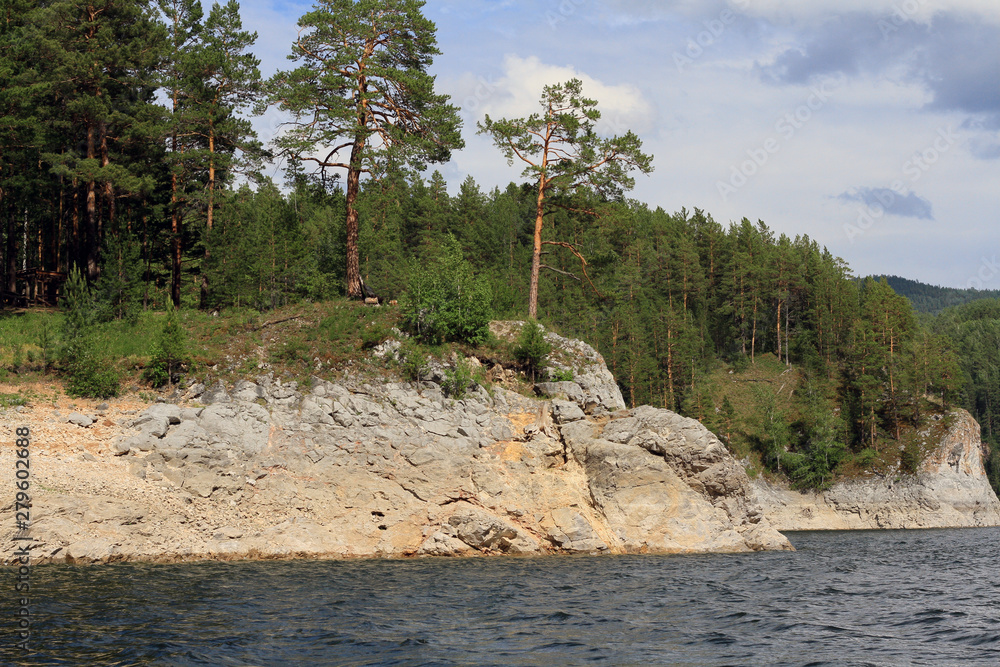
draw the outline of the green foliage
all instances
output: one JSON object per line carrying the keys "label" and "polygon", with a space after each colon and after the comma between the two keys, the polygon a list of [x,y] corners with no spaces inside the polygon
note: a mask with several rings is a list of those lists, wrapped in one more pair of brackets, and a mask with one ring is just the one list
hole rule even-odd
{"label": "green foliage", "polygon": [[540,370],[547,356],[551,351],[553,347],[545,340],[543,328],[535,320],[529,320],[522,326],[514,346],[513,351],[515,358],[535,374]]}
{"label": "green foliage", "polygon": [[[299,19],[300,35],[289,58],[297,63],[297,69],[276,73],[269,83],[270,102],[294,118],[274,142],[279,149],[295,158],[319,163],[325,180],[326,169],[346,169],[347,181],[344,216],[347,296],[362,297],[359,241],[360,225],[356,201],[361,173],[383,174],[391,164],[421,168],[428,162],[446,162],[451,150],[463,147],[458,109],[448,102],[448,96],[436,93],[434,77],[426,72],[438,52],[434,24],[421,14],[421,0],[387,0],[379,3],[322,1]],[[350,146],[350,159],[340,158],[337,150],[317,160],[317,146]]]}
{"label": "green foliage", "polygon": [[421,381],[428,369],[427,353],[411,340],[407,340],[402,344],[399,355],[399,361],[400,369],[405,379],[413,382],[417,382]]}
{"label": "green foliage", "polygon": [[133,234],[126,231],[106,235],[102,255],[102,269],[100,279],[94,284],[93,295],[94,319],[99,322],[124,319],[132,325],[137,321],[142,308],[142,268],[140,246]]}
{"label": "green foliage", "polygon": [[409,332],[423,342],[434,345],[449,341],[477,344],[485,342],[489,337],[489,324],[492,314],[491,293],[485,277],[475,275],[470,264],[462,255],[461,248],[456,239],[449,235],[426,266],[414,264],[411,268],[410,288],[403,298],[404,325]]}
{"label": "green foliage", "polygon": [[552,369],[549,374],[549,381],[554,382],[560,382],[564,381],[571,382],[574,378],[574,374],[572,369],[567,368],[565,369]]}
{"label": "green foliage", "polygon": [[65,284],[62,305],[64,313],[62,334],[64,347],[63,354],[64,359],[78,353],[83,339],[86,335],[94,321],[94,308],[89,289],[78,267],[74,266],[70,271],[68,279]]}
{"label": "green foliage", "polygon": [[855,464],[862,469],[869,469],[874,462],[878,459],[878,451],[873,448],[865,448],[858,452],[854,457]]}
{"label": "green foliage", "polygon": [[362,343],[361,347],[365,350],[371,349],[391,338],[393,333],[391,327],[387,326],[383,321],[375,320],[366,324],[360,334]]}
{"label": "green foliage", "polygon": [[445,377],[442,383],[442,388],[446,395],[447,395],[460,401],[465,395],[470,386],[476,383],[472,366],[463,358],[460,355],[453,366],[445,369],[444,374]]}
{"label": "green foliage", "polygon": [[910,441],[904,444],[900,452],[900,471],[905,474],[912,475],[916,474],[919,470],[923,457],[919,447],[915,442]]}
{"label": "green foliage", "polygon": [[245,185],[230,198],[219,214],[212,230],[205,235],[209,256],[205,263],[205,271],[211,291],[208,303],[215,307],[250,307],[260,311],[271,310],[304,298],[320,298],[332,295],[322,287],[327,280],[319,269],[316,255],[308,250],[309,239],[291,202],[284,197],[273,183],[267,181],[255,192]]}
{"label": "green foliage", "polygon": [[6,408],[27,405],[27,399],[19,393],[18,394],[4,393],[0,393],[0,408]]}
{"label": "green foliage", "polygon": [[981,300],[995,300],[1000,299],[1000,290],[987,290],[971,288],[954,288],[934,286],[896,276],[876,276],[875,279],[884,278],[896,293],[908,299],[911,303],[915,311],[935,315],[946,309]]}
{"label": "green foliage", "polygon": [[832,407],[822,396],[816,387],[807,384],[800,393],[806,397],[800,413],[802,418],[793,425],[801,435],[796,448],[796,453],[783,461],[789,477],[795,485],[801,488],[823,489],[829,487],[834,480],[836,471],[849,454],[845,441],[842,422],[834,415]]}
{"label": "green foliage", "polygon": [[[603,199],[619,199],[635,185],[630,173],[634,168],[645,174],[652,172],[652,157],[641,152],[642,141],[632,132],[610,138],[601,137],[594,129],[601,117],[596,101],[583,96],[581,79],[572,79],[565,83],[544,86],[540,102],[543,111],[524,118],[492,120],[488,114],[478,125],[478,133],[489,135],[511,165],[516,158],[526,164],[522,175],[536,185],[537,192],[528,307],[528,317],[534,319],[537,315],[539,278],[541,266],[542,238],[545,216],[566,205],[566,199],[594,194]],[[548,244],[569,249],[582,262],[582,272],[586,275],[586,261],[572,242],[547,240]]]}
{"label": "green foliage", "polygon": [[985,462],[985,468],[987,477],[992,487],[996,493],[1000,487],[1000,448],[994,445],[990,445],[990,450]]}
{"label": "green foliage", "polygon": [[173,307],[172,302],[168,301],[166,316],[156,341],[150,364],[146,371],[146,377],[152,385],[158,387],[167,384],[173,384],[182,364],[187,363],[188,357],[186,335],[183,329],[177,320],[177,313]]}
{"label": "green foliage", "polygon": [[94,308],[90,292],[79,270],[74,267],[65,286],[64,300],[63,339],[60,358],[67,377],[66,386],[67,392],[74,396],[107,398],[118,395],[120,379],[117,369],[96,354],[93,321]]}
{"label": "green foliage", "polygon": [[120,391],[121,375],[114,367],[87,350],[82,353],[76,360],[68,365],[67,374],[66,391],[70,396],[100,398],[109,398],[117,396]]}

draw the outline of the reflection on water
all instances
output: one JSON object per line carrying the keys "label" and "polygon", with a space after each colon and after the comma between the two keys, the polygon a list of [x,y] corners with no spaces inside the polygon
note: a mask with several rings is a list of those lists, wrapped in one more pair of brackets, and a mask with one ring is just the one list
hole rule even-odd
{"label": "reflection on water", "polygon": [[[513,558],[450,560],[211,563],[169,565],[41,566],[32,569],[33,652],[27,655],[10,648],[13,625],[6,614],[2,663],[21,665],[451,665],[556,665],[600,662],[619,664],[1000,664],[1000,612],[996,563],[999,529],[789,534],[798,551],[740,555]],[[13,598],[13,574],[7,569],[3,582]]]}

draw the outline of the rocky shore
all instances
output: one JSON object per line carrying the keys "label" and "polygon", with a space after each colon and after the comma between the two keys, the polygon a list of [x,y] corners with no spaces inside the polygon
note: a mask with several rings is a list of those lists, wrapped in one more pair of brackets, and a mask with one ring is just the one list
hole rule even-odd
{"label": "rocky shore", "polygon": [[1000,504],[986,477],[983,464],[985,452],[981,441],[979,425],[966,410],[956,410],[951,414],[952,425],[916,475],[896,475],[853,480],[837,484],[825,492],[798,492],[757,479],[752,481],[753,496],[773,525],[780,530],[834,530],[975,527],[1000,525]]}
{"label": "rocky shore", "polygon": [[[442,368],[420,383],[382,382],[356,377],[314,378],[307,388],[266,375],[231,386],[192,386],[172,401],[149,404],[123,398],[103,404],[58,398],[0,412],[0,432],[11,443],[17,426],[31,427],[32,562],[96,562],[309,557],[328,558],[571,553],[694,553],[792,549],[778,529],[994,525],[1000,523],[1000,508],[983,475],[977,428],[971,418],[959,419],[919,482],[869,481],[811,496],[752,482],[719,440],[698,422],[648,405],[629,410],[601,356],[586,344],[547,333],[559,371],[573,380],[536,384],[537,398],[512,392],[509,369],[489,368],[490,389],[471,384],[461,397],[445,395]],[[0,511],[3,561],[14,559],[14,493]],[[14,448],[0,448],[0,467],[14,471]],[[518,323],[495,323],[498,337],[515,336]],[[394,354],[391,342],[374,353]]]}
{"label": "rocky shore", "polygon": [[[749,477],[715,437],[695,421],[646,406],[629,411],[601,356],[585,344],[548,334],[574,381],[539,384],[544,398],[529,398],[496,384],[489,392],[474,384],[461,399],[445,396],[439,383],[360,383],[315,379],[308,389],[263,376],[234,386],[192,387],[184,400],[141,408],[111,403],[93,415],[93,405],[80,405],[72,416],[48,405],[2,415],[4,434],[23,424],[32,427],[32,553],[34,562],[173,561],[203,559],[573,553],[671,553],[789,549],[789,542],[773,528],[752,501]],[[13,503],[0,510],[5,561],[12,560]],[[13,470],[12,448],[4,448],[0,464]]]}

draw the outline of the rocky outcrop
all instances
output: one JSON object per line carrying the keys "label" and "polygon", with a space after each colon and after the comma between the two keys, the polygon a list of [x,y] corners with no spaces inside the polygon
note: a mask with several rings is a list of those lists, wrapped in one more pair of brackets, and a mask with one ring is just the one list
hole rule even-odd
{"label": "rocky outcrop", "polygon": [[[598,354],[582,343],[556,341],[564,349],[578,348],[573,383],[580,388],[548,400],[531,399],[497,385],[489,392],[477,386],[460,399],[445,396],[435,382],[349,385],[316,379],[307,391],[265,377],[203,392],[200,403],[156,404],[122,421],[119,435],[100,455],[64,457],[46,451],[42,442],[34,452],[33,561],[102,562],[121,560],[183,560],[199,558],[346,557],[434,555],[747,551],[791,548],[753,502],[749,478],[716,438],[697,422],[649,406],[626,411],[619,391]],[[12,506],[0,510],[0,527],[13,527]],[[9,531],[4,538],[5,560],[13,556]]]}
{"label": "rocky outcrop", "polygon": [[840,483],[821,493],[801,493],[757,479],[753,481],[754,498],[774,525],[781,530],[827,530],[850,529],[969,527],[1000,525],[1000,504],[984,473],[980,427],[967,411],[957,410],[950,415],[952,424],[938,446],[927,456],[918,474],[872,477]]}
{"label": "rocky outcrop", "polygon": [[[544,339],[552,346],[552,353],[548,354],[550,366],[544,370],[549,377],[559,374],[570,374],[573,380],[545,381],[536,384],[536,391],[543,395],[567,400],[577,403],[588,415],[598,415],[625,409],[626,405],[617,382],[607,367],[602,356],[593,348],[583,341],[566,338],[552,332],[545,332]],[[524,323],[520,321],[500,321],[491,323],[490,328],[492,333],[501,340],[515,341]]]}

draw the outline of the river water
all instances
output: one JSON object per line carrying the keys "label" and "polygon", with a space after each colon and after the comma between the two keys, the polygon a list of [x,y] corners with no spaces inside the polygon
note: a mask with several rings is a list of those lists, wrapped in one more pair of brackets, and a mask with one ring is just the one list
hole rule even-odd
{"label": "river water", "polygon": [[[33,626],[29,654],[11,648],[12,612],[0,615],[3,632],[2,664],[23,665],[558,665],[591,664],[641,665],[862,664],[883,665],[1000,664],[1000,529],[789,533],[797,552],[691,556],[635,556],[204,563],[172,565],[38,566],[31,569]],[[14,599],[12,570],[3,573],[1,602]]]}

